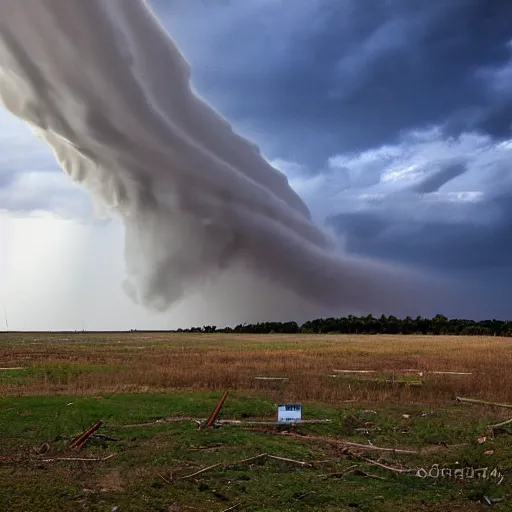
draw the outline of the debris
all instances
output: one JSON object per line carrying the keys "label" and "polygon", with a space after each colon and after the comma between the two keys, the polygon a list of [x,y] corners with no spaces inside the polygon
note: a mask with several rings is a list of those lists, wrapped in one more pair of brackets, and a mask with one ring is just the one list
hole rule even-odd
{"label": "debris", "polygon": [[242,502],[240,502],[228,508],[223,510],[222,512],[228,512],[233,510],[242,504]]}
{"label": "debris", "polygon": [[338,373],[359,373],[364,374],[373,373],[377,373],[377,371],[375,370],[332,370],[333,372]]}
{"label": "debris", "polygon": [[410,417],[410,415],[408,414],[404,414],[403,413],[402,418],[407,419],[411,418]]}
{"label": "debris", "polygon": [[486,433],[492,436],[493,434],[494,436],[497,432],[495,431],[504,430],[502,427],[512,424],[512,419],[511,419],[495,424],[486,426],[485,433]]}
{"label": "debris", "polygon": [[[194,422],[200,425],[205,424],[206,420],[205,418],[179,417],[172,417],[170,418],[165,418],[138,424],[122,425],[123,428],[146,427],[158,424],[166,423],[189,422]],[[218,425],[275,425],[277,421],[251,420],[222,419],[224,420],[218,420],[214,423]],[[332,423],[333,419],[302,419],[300,423],[317,424]]]}
{"label": "debris", "polygon": [[186,475],[182,477],[180,477],[180,480],[188,479],[198,475],[215,468],[223,465],[221,464],[223,463],[217,463],[213,465],[212,465],[200,470],[188,475]]}
{"label": "debris", "polygon": [[483,453],[486,455],[491,455],[495,453],[495,451],[493,450],[488,450]]}
{"label": "debris", "polygon": [[119,512],[120,508],[119,510],[119,506],[114,506],[112,510],[112,512]]}
{"label": "debris", "polygon": [[179,479],[182,480],[188,479],[199,475],[213,469],[220,467],[226,468],[234,466],[241,464],[244,464],[258,460],[271,459],[287,463],[298,465],[304,467],[311,467],[313,463],[286,458],[267,454],[268,453],[262,453],[252,457],[231,462],[223,463],[217,463],[202,469],[191,474],[180,477]]}
{"label": "debris", "polygon": [[50,449],[50,446],[48,442],[44,442],[38,447],[33,447],[33,450],[39,455],[43,455],[47,453]]}
{"label": "debris", "polygon": [[270,429],[250,428],[250,427],[245,430],[257,431],[270,434],[294,437],[304,440],[323,442],[342,447],[349,447],[360,448],[366,450],[382,451],[403,454],[419,454],[420,452],[406,449],[382,447],[371,445],[367,445],[359,443],[332,438],[327,437],[303,435],[291,432],[279,432]]}
{"label": "debris", "polygon": [[255,380],[262,380],[279,381],[284,381],[289,380],[289,378],[283,377],[269,377],[257,376],[259,377],[254,377]]}
{"label": "debris", "polygon": [[311,463],[296,460],[292,459],[275,456],[269,455],[267,455],[268,458],[280,461],[298,465],[300,466],[311,467]]}
{"label": "debris", "polygon": [[375,475],[370,474],[363,471],[359,469],[354,470],[355,475],[356,474],[367,477],[380,480],[387,480],[386,478]]}
{"label": "debris", "polygon": [[85,432],[79,436],[76,440],[71,443],[70,448],[75,449],[73,448],[78,448],[79,451],[84,447],[93,433],[100,428],[103,423],[102,421],[98,421],[98,422]]}
{"label": "debris", "polygon": [[412,473],[418,471],[415,469],[406,469],[389,466],[373,460],[363,457],[361,457],[361,459],[368,463],[382,468],[391,471],[398,473]]}
{"label": "debris", "polygon": [[425,372],[428,373],[432,374],[449,375],[462,375],[466,376],[468,375],[472,375],[472,372],[468,372],[450,371],[433,371],[429,372]]}
{"label": "debris", "polygon": [[362,411],[361,412],[361,413],[370,414],[378,414],[377,411],[373,410],[364,410]]}
{"label": "debris", "polygon": [[225,391],[223,394],[214,410],[206,423],[205,428],[209,428],[213,426],[218,415],[228,395],[228,391]]}
{"label": "debris", "polygon": [[487,496],[483,496],[483,498],[486,504],[491,505],[501,502],[505,500],[505,498],[492,498]]}
{"label": "debris", "polygon": [[315,491],[309,491],[304,493],[303,493],[295,497],[296,500],[300,500],[304,498],[309,495],[313,494],[317,494],[316,493]]}
{"label": "debris", "polygon": [[493,406],[507,408],[512,408],[512,404],[496,403],[478,399],[467,398],[461,397],[456,397],[456,401],[465,403],[469,403],[476,404]]}
{"label": "debris", "polygon": [[4,368],[0,368],[0,371],[4,371],[17,370],[22,370],[25,368],[21,367],[2,367]]}
{"label": "debris", "polygon": [[54,458],[42,459],[40,460],[44,462],[65,461],[81,461],[100,462],[105,461],[117,455],[116,453],[115,453],[102,458]]}
{"label": "debris", "polygon": [[477,442],[480,444],[482,444],[486,442],[487,438],[486,436],[481,436],[477,438]]}
{"label": "debris", "polygon": [[159,473],[157,473],[158,476],[164,480],[167,484],[171,484],[171,482]]}

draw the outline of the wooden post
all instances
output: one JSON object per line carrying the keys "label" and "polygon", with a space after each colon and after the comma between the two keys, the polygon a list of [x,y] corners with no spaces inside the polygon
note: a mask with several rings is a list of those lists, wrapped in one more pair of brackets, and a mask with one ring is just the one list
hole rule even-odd
{"label": "wooden post", "polygon": [[81,435],[74,441],[71,443],[70,448],[77,448],[81,449],[85,444],[92,434],[101,427],[103,421],[99,421],[89,429]]}
{"label": "wooden post", "polygon": [[226,399],[228,395],[228,391],[225,391],[222,396],[210,417],[209,418],[206,424],[206,428],[210,428],[214,423]]}

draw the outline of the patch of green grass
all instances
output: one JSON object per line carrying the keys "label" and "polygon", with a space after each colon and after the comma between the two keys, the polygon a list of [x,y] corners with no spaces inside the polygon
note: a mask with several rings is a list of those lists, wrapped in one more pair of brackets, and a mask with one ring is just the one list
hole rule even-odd
{"label": "patch of green grass", "polygon": [[[373,512],[480,510],[479,500],[485,493],[495,498],[511,492],[508,476],[512,468],[512,447],[507,436],[500,436],[481,445],[475,442],[484,425],[493,421],[494,410],[453,405],[431,411],[417,406],[377,406],[373,409],[351,403],[340,407],[304,403],[304,418],[333,419],[329,424],[303,424],[296,426],[299,434],[343,439],[382,446],[422,449],[416,456],[368,451],[360,454],[393,466],[430,468],[434,464],[498,468],[506,478],[500,487],[491,482],[457,482],[445,479],[419,478],[410,474],[399,474],[374,466],[327,443],[248,429],[239,425],[225,425],[218,429],[198,430],[194,422],[158,423],[146,426],[127,426],[173,416],[207,417],[219,399],[220,393],[101,395],[94,397],[0,397],[0,510],[18,511],[37,510],[110,510],[117,504],[122,511],[164,511],[175,510],[221,511],[240,502],[239,511],[316,511],[353,510]],[[267,399],[230,393],[220,417],[234,419],[275,417],[275,404]],[[117,442],[93,438],[79,455],[67,447],[73,438],[100,419],[105,422],[99,432],[117,438]],[[103,462],[57,461],[43,463],[31,448],[46,440],[51,447],[48,457],[101,457],[115,452],[115,457]],[[264,453],[301,461],[321,461],[309,468],[274,460],[259,460],[249,464],[232,464],[232,462]],[[340,478],[321,476],[332,473],[343,473],[356,464],[366,474],[354,472]],[[182,480],[178,478],[215,464],[222,464],[193,478]],[[494,505],[494,510],[509,510],[509,502]],[[376,429],[366,434],[359,432],[360,424]],[[458,447],[442,447],[440,441],[451,444],[468,443]],[[494,454],[485,454],[491,448]]]}

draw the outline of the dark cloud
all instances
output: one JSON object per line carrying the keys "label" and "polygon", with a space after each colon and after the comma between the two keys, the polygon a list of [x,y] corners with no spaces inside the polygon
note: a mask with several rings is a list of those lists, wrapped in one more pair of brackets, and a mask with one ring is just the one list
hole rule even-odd
{"label": "dark cloud", "polygon": [[480,0],[425,1],[383,0],[296,0],[292,13],[287,3],[267,2],[215,2],[152,0],[153,5],[182,47],[194,67],[193,78],[198,89],[233,120],[257,136],[271,156],[318,164],[335,152],[359,150],[395,140],[402,131],[423,125],[445,123],[449,131],[478,128],[498,137],[509,135],[512,109],[492,83],[492,75],[510,61],[510,48],[506,43],[512,39],[512,2]]}
{"label": "dark cloud", "polygon": [[[506,195],[491,197],[466,209],[467,215],[464,220],[454,221],[450,211],[458,208],[457,204],[447,207],[444,220],[416,219],[406,215],[400,217],[392,216],[382,207],[373,211],[343,213],[330,218],[329,222],[345,239],[347,249],[352,253],[398,261],[407,265],[421,266],[443,272],[454,273],[468,277],[476,270],[512,267],[512,193]],[[512,273],[507,279],[512,283]]]}
{"label": "dark cloud", "polygon": [[436,192],[445,184],[466,172],[466,166],[464,162],[454,162],[434,172],[413,188],[414,191],[421,194]]}

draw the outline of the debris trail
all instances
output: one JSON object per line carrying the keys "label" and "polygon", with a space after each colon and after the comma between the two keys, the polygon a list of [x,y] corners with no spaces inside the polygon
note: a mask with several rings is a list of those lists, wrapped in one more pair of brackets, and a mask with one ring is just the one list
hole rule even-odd
{"label": "debris trail", "polygon": [[[88,188],[96,202],[121,218],[125,229],[125,251],[127,278],[124,287],[133,300],[160,312],[229,270],[242,271],[267,281],[274,292],[285,290],[316,312],[387,312],[415,314],[421,312],[430,289],[425,280],[406,271],[340,254],[325,234],[312,223],[307,207],[288,184],[287,179],[264,159],[256,146],[233,132],[232,127],[190,89],[190,66],[143,0],[43,0],[39,2],[0,0],[0,98],[9,111],[29,123],[36,134],[52,148],[61,167],[73,180]],[[262,297],[255,297],[252,306],[256,310],[266,305]]]}

